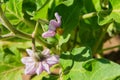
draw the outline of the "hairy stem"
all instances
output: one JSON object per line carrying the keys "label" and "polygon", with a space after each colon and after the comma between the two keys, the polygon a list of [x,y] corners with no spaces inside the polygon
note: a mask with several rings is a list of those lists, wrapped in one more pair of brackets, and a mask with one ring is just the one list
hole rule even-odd
{"label": "hairy stem", "polygon": [[35,28],[32,34],[32,49],[35,53],[36,51],[35,42],[35,38],[37,34],[38,28],[38,22],[36,22]]}
{"label": "hairy stem", "polygon": [[[16,35],[16,37],[27,39],[31,40],[32,38],[33,37],[29,34],[27,34],[18,30],[14,28],[14,26],[8,21],[3,12],[1,6],[0,7],[0,22],[10,31],[15,35]],[[50,45],[45,42],[37,38],[37,40],[40,44],[44,46],[47,46]]]}
{"label": "hairy stem", "polygon": [[32,37],[28,34],[27,34],[15,29],[12,24],[8,21],[6,17],[5,17],[1,7],[0,8],[0,20],[5,27],[10,31],[14,33],[16,36],[25,38],[30,39]]}
{"label": "hairy stem", "polygon": [[0,40],[3,40],[15,37],[15,36],[12,32],[4,35],[0,35]]}

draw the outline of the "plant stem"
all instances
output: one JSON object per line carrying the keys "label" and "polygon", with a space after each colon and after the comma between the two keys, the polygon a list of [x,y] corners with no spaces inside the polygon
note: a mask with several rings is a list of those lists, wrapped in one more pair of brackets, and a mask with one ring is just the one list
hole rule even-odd
{"label": "plant stem", "polygon": [[107,28],[109,24],[106,24],[105,27],[102,28],[102,32],[97,42],[93,48],[93,54],[97,53],[97,49],[98,49],[106,33],[107,29]]}
{"label": "plant stem", "polygon": [[35,24],[34,24],[30,21],[24,18],[22,20],[26,25],[30,27],[34,27]]}
{"label": "plant stem", "polygon": [[36,22],[35,28],[32,34],[32,49],[35,53],[36,51],[35,40],[36,34],[37,36],[38,26],[38,22]]}
{"label": "plant stem", "polygon": [[30,39],[32,37],[28,34],[26,34],[20,31],[15,29],[12,24],[8,21],[6,17],[5,17],[1,7],[0,8],[0,20],[5,27],[10,31],[14,33],[16,36],[25,38]]}
{"label": "plant stem", "polygon": [[73,44],[73,48],[74,48],[77,42],[78,30],[78,25],[77,28],[75,30],[74,39]]}
{"label": "plant stem", "polygon": [[[0,7],[0,20],[3,25],[10,31],[15,35],[17,36],[15,37],[18,37],[31,40],[32,38],[33,37],[29,34],[27,34],[16,29],[14,27],[7,19],[4,15],[3,11],[2,10],[1,5]],[[44,46],[47,46],[50,45],[45,42],[37,38],[36,38],[38,42]]]}
{"label": "plant stem", "polygon": [[[83,15],[78,18],[82,19],[86,19],[97,16],[97,13],[99,12],[90,12],[92,13],[88,13]],[[98,11],[101,12],[110,12],[111,10],[100,10],[102,11]],[[120,10],[112,10],[113,13],[114,12],[118,12],[119,14]]]}
{"label": "plant stem", "polygon": [[48,24],[50,23],[46,20],[40,19],[38,19],[39,22],[44,24]]}
{"label": "plant stem", "polygon": [[92,13],[85,14],[81,16],[80,15],[80,19],[85,19],[90,18],[96,16],[97,16],[97,12],[90,12]]}
{"label": "plant stem", "polygon": [[111,46],[113,47],[106,48],[100,51],[100,53],[104,51],[110,50],[116,48],[120,48],[120,45],[115,45],[117,46]]}
{"label": "plant stem", "polygon": [[0,35],[0,40],[3,40],[15,37],[15,35],[11,32],[9,33],[4,35]]}

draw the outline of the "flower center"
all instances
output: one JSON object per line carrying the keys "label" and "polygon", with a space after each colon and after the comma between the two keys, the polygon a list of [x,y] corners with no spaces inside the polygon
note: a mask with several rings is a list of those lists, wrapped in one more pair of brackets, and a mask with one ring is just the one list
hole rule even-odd
{"label": "flower center", "polygon": [[35,53],[33,56],[34,60],[37,62],[42,61],[46,59],[46,57],[40,53]]}
{"label": "flower center", "polygon": [[57,29],[56,27],[56,32],[60,35],[64,34],[63,33],[63,29],[59,27]]}

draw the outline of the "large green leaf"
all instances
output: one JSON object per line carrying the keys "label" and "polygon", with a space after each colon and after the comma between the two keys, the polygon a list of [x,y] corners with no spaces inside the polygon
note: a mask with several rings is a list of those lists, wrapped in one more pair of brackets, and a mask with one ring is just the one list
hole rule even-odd
{"label": "large green leaf", "polygon": [[107,60],[103,59],[94,59],[90,61],[91,62],[86,63],[87,68],[88,67],[87,69],[83,67],[82,68],[83,64],[82,62],[75,62],[74,65],[69,73],[68,72],[67,79],[65,76],[65,80],[69,79],[68,78],[72,80],[76,80],[78,77],[79,75],[79,80],[112,80],[119,76],[120,76],[120,65],[117,64]]}
{"label": "large green leaf", "polygon": [[12,24],[17,24],[21,21],[23,20],[22,6],[22,4],[23,0],[9,0],[6,4],[6,12],[5,13],[7,17]]}
{"label": "large green leaf", "polygon": [[61,57],[60,58],[60,63],[62,67],[64,72],[67,73],[68,73],[70,69],[74,66],[74,62],[76,61],[80,62],[78,61],[85,61],[89,59],[91,59],[91,52],[88,48],[84,47],[80,47],[82,48],[74,48],[70,54],[70,52],[62,53]]}
{"label": "large green leaf", "polygon": [[34,13],[33,18],[33,19],[37,20],[40,19],[48,19],[49,17],[49,19],[53,18],[53,15],[52,16],[51,18],[51,14],[54,14],[53,12],[56,6],[62,2],[62,0],[36,0],[37,9],[39,9]]}
{"label": "large green leaf", "polygon": [[79,19],[80,12],[83,4],[82,1],[83,0],[74,0],[74,3],[73,0],[71,0],[69,1],[73,4],[69,4],[66,2],[67,3],[64,2],[59,5],[55,8],[54,13],[57,12],[61,15],[59,16],[62,16],[62,26],[64,30],[64,34],[66,34],[70,32],[74,29],[76,28],[74,27],[77,27]]}
{"label": "large green leaf", "polygon": [[6,46],[2,47],[1,45],[0,50],[0,59],[1,57],[0,62],[0,80],[22,80],[22,75],[21,75],[23,71],[22,69],[23,69],[21,62],[20,58],[21,60],[21,56],[18,50],[14,47],[4,47]]}
{"label": "large green leaf", "polygon": [[[119,75],[120,77],[120,65],[117,64],[113,62],[102,58],[103,59],[97,59],[91,58],[91,51],[88,50],[90,49],[83,47],[79,48],[74,48],[71,53],[71,55],[69,55],[65,54],[67,55],[66,57],[64,56],[65,57],[61,57],[61,59],[60,63],[62,64],[63,68],[64,74],[62,78],[65,80],[78,80],[78,76],[79,76],[79,80],[112,80],[118,77]],[[69,58],[67,57],[67,56],[69,56]]]}
{"label": "large green leaf", "polygon": [[17,67],[19,68],[15,68],[4,72],[5,73],[0,73],[0,80],[22,80],[22,75],[23,69],[22,68],[24,67]]}

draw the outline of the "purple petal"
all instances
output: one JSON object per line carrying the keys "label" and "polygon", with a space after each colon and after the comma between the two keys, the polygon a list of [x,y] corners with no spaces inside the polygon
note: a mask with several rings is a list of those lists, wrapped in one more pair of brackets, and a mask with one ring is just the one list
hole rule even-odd
{"label": "purple petal", "polygon": [[41,62],[39,62],[38,66],[36,71],[37,75],[41,74],[41,73],[43,70]]}
{"label": "purple petal", "polygon": [[53,55],[55,56],[52,56],[46,59],[46,61],[49,65],[50,66],[51,66],[59,62],[59,57],[57,55]]}
{"label": "purple petal", "polygon": [[25,74],[30,75],[35,74],[36,68],[35,63],[30,63],[32,64],[27,65],[25,69]]}
{"label": "purple petal", "polygon": [[21,60],[23,64],[27,64],[35,62],[34,61],[32,57],[23,57]]}
{"label": "purple petal", "polygon": [[42,54],[46,56],[50,56],[50,50],[48,49],[44,49],[42,52]]}
{"label": "purple petal", "polygon": [[26,50],[29,55],[30,56],[31,56],[35,53],[30,49],[26,49]]}
{"label": "purple petal", "polygon": [[49,30],[55,31],[57,27],[60,27],[61,23],[61,16],[59,16],[59,15],[56,11],[55,16],[57,20],[58,21],[54,20],[50,20],[49,26]]}
{"label": "purple petal", "polygon": [[61,17],[56,11],[55,16],[56,17],[59,27],[61,24]]}
{"label": "purple petal", "polygon": [[42,63],[43,69],[49,73],[50,73],[50,69],[48,64],[44,61]]}
{"label": "purple petal", "polygon": [[56,20],[50,20],[49,26],[49,30],[55,31],[56,30],[56,26],[58,26],[58,22],[57,24]]}
{"label": "purple petal", "polygon": [[60,24],[55,20],[51,20],[49,24],[49,30],[51,30],[55,31],[58,26],[59,28]]}
{"label": "purple petal", "polygon": [[44,38],[52,37],[56,34],[54,33],[56,32],[49,30],[48,31],[43,33],[42,36]]}

